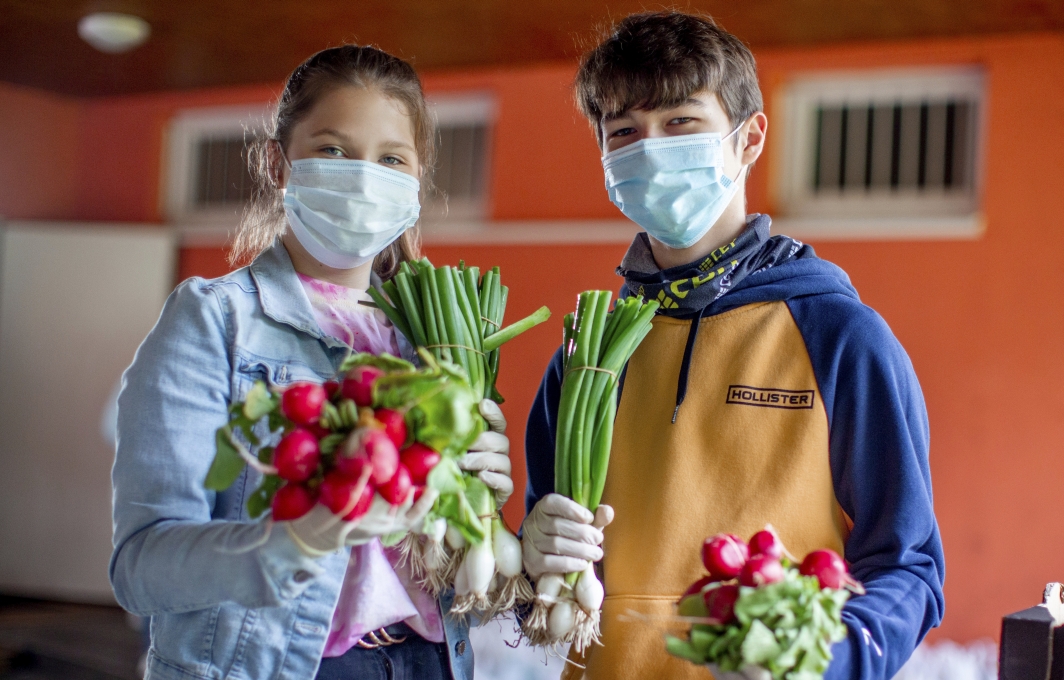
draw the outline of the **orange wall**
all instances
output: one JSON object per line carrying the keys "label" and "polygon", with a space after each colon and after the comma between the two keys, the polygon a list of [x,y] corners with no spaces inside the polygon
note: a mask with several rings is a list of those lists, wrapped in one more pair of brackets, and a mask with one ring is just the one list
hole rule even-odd
{"label": "orange wall", "polygon": [[[1001,615],[1033,604],[1045,582],[1064,578],[1064,531],[1058,516],[1058,489],[1064,488],[1064,274],[1059,255],[1064,247],[1064,35],[1053,34],[763,51],[758,54],[770,118],[774,120],[776,90],[794,73],[808,69],[967,63],[983,64],[989,79],[984,208],[988,231],[979,240],[945,242],[816,243],[819,253],[846,268],[865,301],[882,313],[910,353],[925,391],[933,432],[931,460],[937,510],[947,554],[947,618],[936,636],[964,640],[997,635]],[[18,149],[18,164],[0,155],[0,214],[17,217],[159,221],[160,156],[165,121],[179,107],[261,101],[275,92],[269,87],[69,102],[0,87],[0,125],[0,144]],[[572,65],[425,76],[429,92],[486,88],[496,93],[501,108],[494,141],[493,215],[500,219],[616,217],[617,213],[606,200],[596,148],[568,93]],[[558,317],[572,308],[576,292],[592,287],[616,289],[620,282],[612,273],[624,246],[429,247],[428,255],[438,262],[501,265],[511,292],[510,319],[548,303],[557,317],[505,347],[500,385],[511,426],[515,462],[522,460],[520,431],[541,372],[558,341]],[[201,248],[182,252],[181,273],[215,275],[226,270],[219,249]],[[751,209],[772,210],[769,180],[772,145],[751,179]],[[52,132],[57,134],[43,144],[33,144],[21,130]],[[58,171],[32,158],[44,150],[61,160]],[[512,524],[520,518],[517,498],[506,507]]]}
{"label": "orange wall", "polygon": [[78,217],[76,202],[80,161],[80,119],[84,106],[78,101],[0,82],[0,218],[42,218],[65,219]]}

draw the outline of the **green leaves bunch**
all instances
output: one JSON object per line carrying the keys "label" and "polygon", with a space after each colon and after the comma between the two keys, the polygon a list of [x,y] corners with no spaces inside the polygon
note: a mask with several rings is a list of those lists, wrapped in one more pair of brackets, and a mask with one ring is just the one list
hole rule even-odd
{"label": "green leaves bunch", "polygon": [[[739,586],[740,595],[734,606],[735,621],[726,625],[694,623],[687,639],[666,636],[666,647],[671,654],[698,664],[714,664],[724,671],[737,671],[746,666],[759,666],[769,671],[775,680],[821,680],[832,658],[831,645],[846,638],[847,630],[841,619],[842,609],[850,594],[846,589],[821,588],[816,577],[800,575],[798,569],[788,566],[781,582],[755,587]],[[707,589],[721,586],[713,583]]]}

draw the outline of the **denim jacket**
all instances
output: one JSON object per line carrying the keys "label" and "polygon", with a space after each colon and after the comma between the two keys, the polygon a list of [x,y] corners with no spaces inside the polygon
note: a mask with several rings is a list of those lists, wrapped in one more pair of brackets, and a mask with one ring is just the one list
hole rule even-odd
{"label": "denim jacket", "polygon": [[[119,604],[133,613],[151,617],[151,642],[146,675],[147,680],[212,679],[311,680],[317,672],[348,562],[348,549],[315,560],[302,554],[284,531],[248,517],[245,501],[261,480],[259,474],[249,469],[224,493],[205,490],[203,483],[214,456],[216,429],[226,423],[229,404],[242,399],[257,379],[279,388],[297,381],[323,381],[333,376],[348,351],[343,343],[322,333],[284,247],[279,242],[247,267],[215,280],[195,278],[183,282],[170,296],[157,323],[138,350],[126,374],[119,402],[119,438],[113,476],[114,549],[110,565],[111,582]],[[446,643],[455,680],[471,680],[473,657],[466,624],[444,616]],[[443,612],[450,607],[451,594],[440,599]]]}

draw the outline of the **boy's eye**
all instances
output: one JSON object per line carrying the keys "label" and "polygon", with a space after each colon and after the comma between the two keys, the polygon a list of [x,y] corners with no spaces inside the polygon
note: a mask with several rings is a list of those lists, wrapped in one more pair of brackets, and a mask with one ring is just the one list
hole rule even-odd
{"label": "boy's eye", "polygon": [[678,117],[671,120],[669,124],[684,124],[692,121],[694,117]]}
{"label": "boy's eye", "polygon": [[621,128],[617,130],[610,134],[610,137],[621,137],[630,135],[635,133],[637,131],[633,128],[628,127],[626,128]]}

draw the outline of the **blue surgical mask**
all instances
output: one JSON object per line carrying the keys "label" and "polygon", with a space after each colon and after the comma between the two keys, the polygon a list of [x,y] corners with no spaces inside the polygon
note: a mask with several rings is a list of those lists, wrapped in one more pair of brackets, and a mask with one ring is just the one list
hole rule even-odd
{"label": "blue surgical mask", "polygon": [[419,192],[420,184],[416,178],[373,162],[344,159],[300,159],[291,163],[291,171],[284,194],[284,205],[289,224],[297,240],[318,261],[328,266],[341,269],[351,269],[369,262],[408,229],[416,225],[420,212]]}
{"label": "blue surgical mask", "polygon": [[704,237],[719,218],[738,190],[738,183],[724,174],[722,143],[738,131],[740,126],[722,138],[718,132],[644,139],[606,154],[602,159],[609,198],[626,216],[648,232],[650,236],[672,248],[681,249],[690,247]]}

